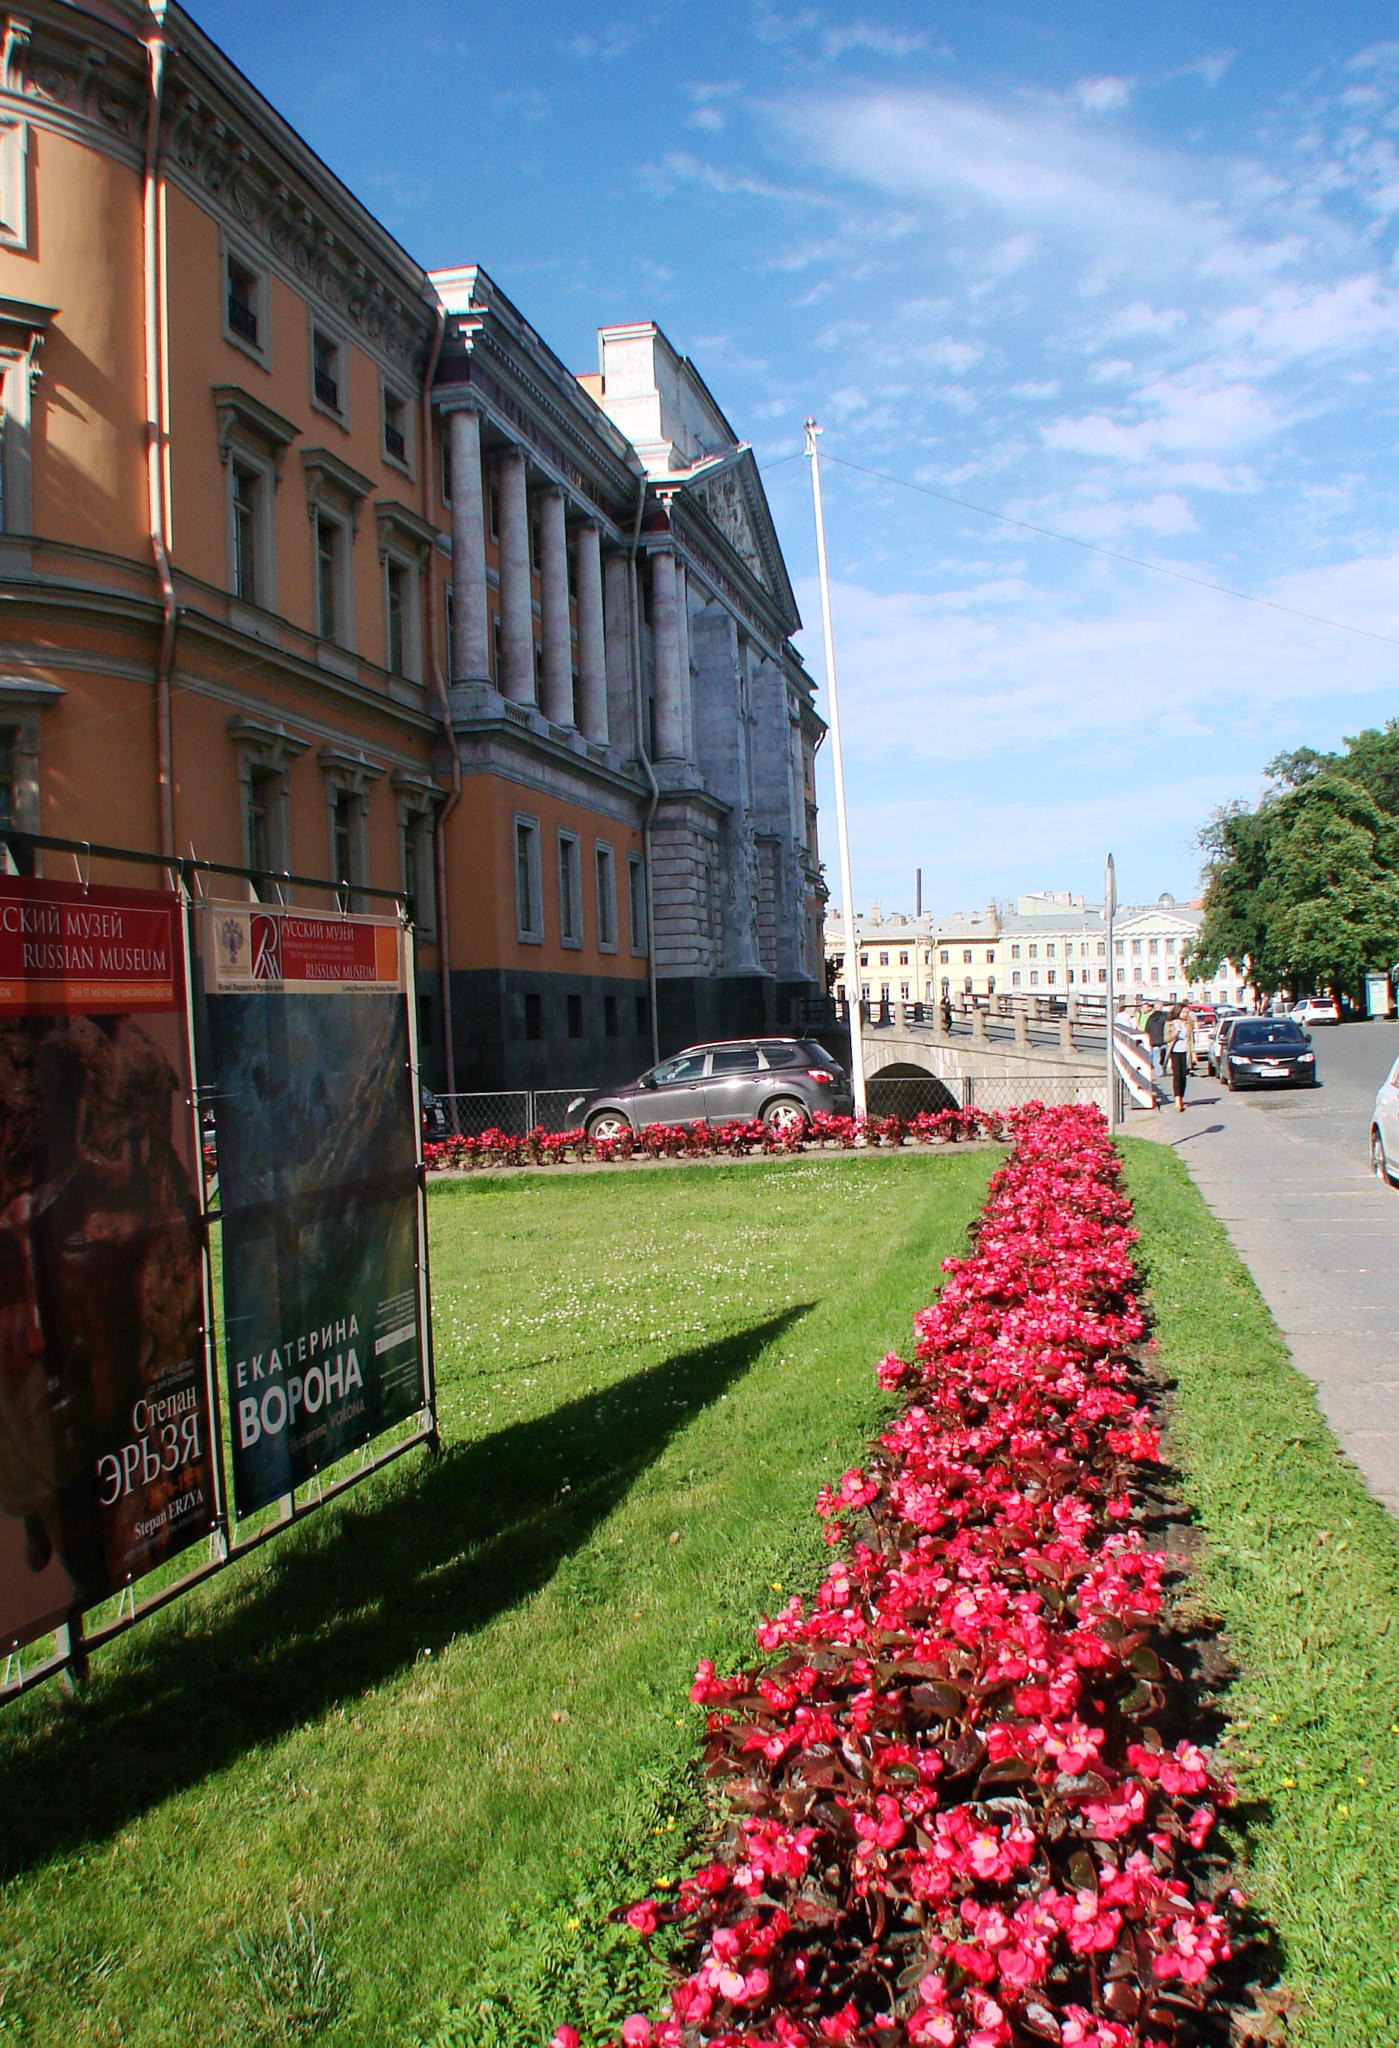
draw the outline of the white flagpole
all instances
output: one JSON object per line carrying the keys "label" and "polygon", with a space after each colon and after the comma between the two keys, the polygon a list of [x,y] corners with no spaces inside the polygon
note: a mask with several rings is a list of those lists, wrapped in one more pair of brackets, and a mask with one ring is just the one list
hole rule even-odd
{"label": "white flagpole", "polygon": [[1115,973],[1114,924],[1116,908],[1116,882],[1114,857],[1110,852],[1106,860],[1104,905],[1106,932],[1108,981],[1105,1014],[1106,1063],[1108,1097],[1108,1119],[1110,1131],[1115,1131],[1118,1123],[1117,1106],[1117,1077],[1115,1043]]}
{"label": "white flagpole", "polygon": [[845,984],[851,1048],[852,1079],[856,1116],[863,1118],[867,1113],[867,1094],[864,1068],[860,969],[853,894],[836,669],[817,440],[822,430],[813,417],[805,421],[806,453],[810,459],[823,629],[845,944]]}

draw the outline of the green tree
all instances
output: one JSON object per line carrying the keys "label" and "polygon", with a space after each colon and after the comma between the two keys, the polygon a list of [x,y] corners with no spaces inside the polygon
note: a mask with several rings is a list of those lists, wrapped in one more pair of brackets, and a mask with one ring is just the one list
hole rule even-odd
{"label": "green tree", "polygon": [[1358,998],[1365,973],[1399,958],[1399,720],[1346,741],[1343,754],[1321,754],[1305,748],[1278,756],[1268,769],[1273,783],[1253,812],[1240,805],[1219,811],[1199,836],[1208,863],[1203,923],[1188,963],[1192,975],[1208,976],[1226,956],[1246,969],[1255,990],[1328,988]]}

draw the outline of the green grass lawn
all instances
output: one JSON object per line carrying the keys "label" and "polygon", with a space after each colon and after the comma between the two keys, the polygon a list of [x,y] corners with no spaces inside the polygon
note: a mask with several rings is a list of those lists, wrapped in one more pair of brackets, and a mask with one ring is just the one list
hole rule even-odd
{"label": "green grass lawn", "polygon": [[745,1656],[758,1609],[817,1579],[825,1554],[810,1503],[819,1484],[852,1461],[883,1411],[870,1367],[887,1348],[900,1348],[980,1203],[995,1154],[897,1154],[446,1183],[430,1199],[443,1456],[405,1458],[102,1652],[79,1704],[46,1687],[0,1715],[0,2037],[50,2044],[454,2043],[539,2048],[561,2017],[604,2025],[659,1989],[633,1935],[604,1925],[606,1910],[673,1871],[698,1816],[693,1767],[700,1718],[684,1697],[696,1658]]}
{"label": "green grass lawn", "polygon": [[1399,2041],[1399,1535],[1334,1443],[1259,1294],[1174,1154],[1163,1146],[1129,1140],[1124,1146],[1165,1366],[1176,1382],[1171,1445],[1204,1535],[1200,1597],[1222,1615],[1242,1674],[1231,1701],[1236,1718],[1227,1749],[1244,1798],[1242,1849],[1259,1910],[1278,1929],[1286,1977],[1298,1996],[1294,2036],[1309,2048],[1394,2048]]}

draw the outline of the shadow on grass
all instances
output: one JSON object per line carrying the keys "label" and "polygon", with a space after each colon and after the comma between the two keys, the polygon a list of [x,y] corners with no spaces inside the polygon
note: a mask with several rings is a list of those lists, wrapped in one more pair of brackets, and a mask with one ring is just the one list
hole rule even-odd
{"label": "shadow on grass", "polygon": [[48,1720],[21,1724],[0,1763],[0,1876],[10,1877],[85,1843],[100,1842],[177,1791],[393,1676],[513,1607],[545,1585],[687,1424],[745,1372],[811,1305],[800,1303],[769,1319],[426,1463],[394,1469],[387,1498],[338,1502],[230,1571],[209,1605],[180,1608],[127,1638],[130,1659]]}

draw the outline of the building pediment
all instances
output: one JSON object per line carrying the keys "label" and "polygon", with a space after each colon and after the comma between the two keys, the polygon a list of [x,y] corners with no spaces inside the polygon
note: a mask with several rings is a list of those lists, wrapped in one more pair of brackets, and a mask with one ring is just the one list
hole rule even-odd
{"label": "building pediment", "polygon": [[677,494],[686,506],[700,515],[776,610],[784,635],[799,630],[800,617],[754,457],[748,447],[740,447],[729,456],[698,465],[690,477],[680,481]]}

